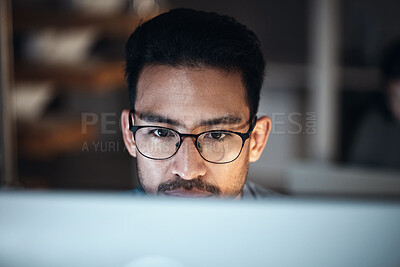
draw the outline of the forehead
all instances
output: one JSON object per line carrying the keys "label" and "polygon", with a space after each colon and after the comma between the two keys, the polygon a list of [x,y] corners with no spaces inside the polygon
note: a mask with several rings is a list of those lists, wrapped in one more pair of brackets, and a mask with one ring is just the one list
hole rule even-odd
{"label": "forehead", "polygon": [[241,74],[237,72],[229,72],[214,68],[196,68],[176,67],[158,65],[154,66],[148,66],[143,69],[139,77],[136,95],[135,110],[139,112],[155,112],[171,118],[184,121],[189,119],[193,122],[206,119],[211,119],[220,116],[235,115],[247,120],[249,116],[249,108],[246,101],[246,90],[243,84]]}

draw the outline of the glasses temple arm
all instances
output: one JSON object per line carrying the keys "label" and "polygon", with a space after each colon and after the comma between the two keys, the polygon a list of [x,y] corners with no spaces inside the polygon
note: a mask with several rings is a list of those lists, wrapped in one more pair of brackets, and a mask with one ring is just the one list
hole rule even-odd
{"label": "glasses temple arm", "polygon": [[251,125],[248,131],[249,136],[250,135],[252,131],[253,131],[256,125],[257,121],[257,116],[254,116],[252,120],[251,121]]}
{"label": "glasses temple arm", "polygon": [[133,116],[134,115],[134,111],[132,110],[130,110],[129,115],[129,119],[128,117],[129,121],[129,128],[133,127],[132,115]]}

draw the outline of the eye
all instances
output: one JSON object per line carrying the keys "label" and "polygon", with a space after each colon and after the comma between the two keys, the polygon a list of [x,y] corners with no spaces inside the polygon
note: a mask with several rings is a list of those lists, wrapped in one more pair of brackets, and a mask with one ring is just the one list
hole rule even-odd
{"label": "eye", "polygon": [[206,137],[207,138],[214,140],[220,140],[226,137],[226,134],[222,132],[211,132],[207,134]]}
{"label": "eye", "polygon": [[154,129],[150,132],[153,133],[155,136],[160,137],[170,137],[174,136],[174,133],[171,131],[166,129],[158,128],[159,129]]}
{"label": "eye", "polygon": [[211,137],[214,139],[218,139],[222,138],[222,133],[218,132],[214,133],[211,133]]}

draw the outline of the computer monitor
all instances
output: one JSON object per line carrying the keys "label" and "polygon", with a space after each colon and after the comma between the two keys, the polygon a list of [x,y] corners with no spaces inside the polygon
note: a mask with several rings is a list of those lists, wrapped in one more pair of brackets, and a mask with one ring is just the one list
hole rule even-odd
{"label": "computer monitor", "polygon": [[299,266],[400,266],[400,204],[396,201],[321,199],[273,198],[260,201],[207,200],[137,197],[123,194],[99,193],[12,192],[2,191],[0,195],[0,266],[97,266],[129,267],[139,266]]}

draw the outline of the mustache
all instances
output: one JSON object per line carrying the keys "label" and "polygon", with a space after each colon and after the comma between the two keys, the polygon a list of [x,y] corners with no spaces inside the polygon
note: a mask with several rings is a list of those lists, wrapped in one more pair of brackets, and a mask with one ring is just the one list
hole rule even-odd
{"label": "mustache", "polygon": [[198,178],[193,179],[189,180],[186,180],[179,177],[174,178],[176,179],[169,180],[160,184],[158,187],[158,193],[160,193],[171,190],[182,188],[186,190],[190,190],[194,188],[199,190],[208,192],[218,196],[222,193],[219,187],[203,181],[202,179]]}

